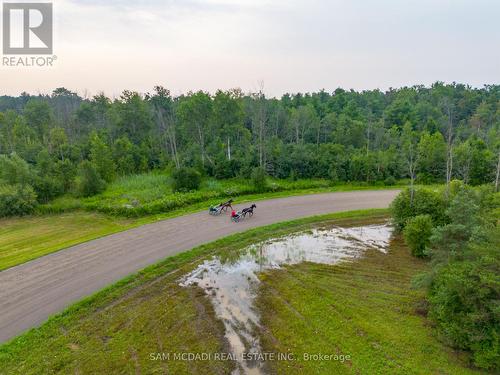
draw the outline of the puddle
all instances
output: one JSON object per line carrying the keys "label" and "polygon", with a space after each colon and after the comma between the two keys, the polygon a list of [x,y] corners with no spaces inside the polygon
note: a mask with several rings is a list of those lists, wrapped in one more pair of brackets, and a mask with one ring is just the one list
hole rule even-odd
{"label": "puddle", "polygon": [[243,249],[237,259],[226,260],[216,257],[206,261],[189,274],[182,278],[180,286],[197,285],[205,290],[213,305],[217,316],[223,321],[225,328],[225,336],[229,343],[232,354],[240,366],[233,374],[263,374],[263,361],[257,360],[261,351],[258,339],[253,333],[259,325],[259,317],[253,306],[259,282],[258,273],[267,269],[277,269],[285,265],[291,265],[303,262],[311,262],[325,264],[334,264],[361,256],[366,249],[372,248],[386,253],[392,231],[390,226],[384,224],[347,228],[335,227],[315,229],[255,244]]}

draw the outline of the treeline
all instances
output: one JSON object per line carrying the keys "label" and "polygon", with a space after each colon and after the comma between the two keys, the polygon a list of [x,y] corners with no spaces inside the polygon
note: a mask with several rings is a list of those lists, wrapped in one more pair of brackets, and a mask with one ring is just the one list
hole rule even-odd
{"label": "treeline", "polygon": [[[421,183],[443,182],[458,178],[469,184],[498,183],[500,163],[500,86],[494,85],[478,89],[463,85],[437,83],[429,87],[419,86],[394,89],[384,92],[377,90],[357,92],[338,89],[331,93],[323,91],[310,94],[283,95],[280,99],[266,98],[263,93],[245,94],[238,90],[218,91],[213,95],[201,91],[175,97],[164,87],[155,87],[153,92],[144,95],[128,91],[113,100],[101,94],[90,98],[83,98],[64,88],[56,89],[51,95],[0,97],[0,155],[0,178],[6,186],[27,185],[33,188],[38,200],[44,202],[69,191],[90,195],[101,191],[106,183],[119,176],[161,168],[193,167],[202,174],[218,178],[249,177],[254,167],[261,167],[268,175],[278,178],[325,178],[335,181],[392,182],[405,177]],[[27,173],[25,177],[9,174],[9,166],[16,165]]]}
{"label": "treeline", "polygon": [[428,293],[426,301],[417,309],[427,314],[435,323],[444,341],[456,348],[471,352],[472,363],[478,367],[494,371],[500,370],[500,229],[499,225],[500,203],[500,193],[493,194],[491,186],[483,186],[476,188],[465,186],[461,181],[453,181],[448,187],[438,191],[419,188],[414,191],[404,190],[394,201],[391,208],[396,228],[402,231],[406,242],[415,256],[430,258],[431,271],[422,275],[415,281],[415,285],[425,287]]}

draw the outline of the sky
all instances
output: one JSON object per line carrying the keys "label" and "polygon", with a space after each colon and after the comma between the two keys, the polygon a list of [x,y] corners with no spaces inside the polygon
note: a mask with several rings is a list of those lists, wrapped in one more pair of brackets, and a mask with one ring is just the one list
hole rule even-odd
{"label": "sky", "polygon": [[266,95],[278,97],[285,93],[309,92],[322,90],[332,91],[339,87],[358,90],[407,86],[418,84],[429,85],[436,81],[464,83],[479,87],[500,82],[500,0],[233,0],[144,0],[54,0],[54,53],[57,57],[53,67],[0,67],[0,95],[17,95],[24,91],[31,93],[50,93],[55,87],[65,87],[87,97],[102,92],[115,98],[125,89],[148,93],[156,85],[166,86],[174,95],[199,90],[214,92],[218,89],[241,88],[244,92],[257,91],[262,86]]}

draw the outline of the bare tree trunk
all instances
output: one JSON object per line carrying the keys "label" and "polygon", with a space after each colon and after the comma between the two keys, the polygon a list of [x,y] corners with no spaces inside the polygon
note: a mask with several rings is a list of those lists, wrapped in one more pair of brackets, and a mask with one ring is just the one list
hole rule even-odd
{"label": "bare tree trunk", "polygon": [[230,139],[228,136],[228,159],[230,162],[231,158],[231,150],[230,143]]}

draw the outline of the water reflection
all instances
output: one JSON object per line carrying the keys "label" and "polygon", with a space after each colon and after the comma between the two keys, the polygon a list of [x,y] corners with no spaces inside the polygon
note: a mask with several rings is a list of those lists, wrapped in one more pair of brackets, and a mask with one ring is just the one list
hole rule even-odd
{"label": "water reflection", "polygon": [[299,233],[253,245],[243,250],[237,259],[229,261],[216,257],[206,261],[181,280],[181,286],[197,285],[205,290],[210,297],[217,315],[225,324],[225,334],[233,354],[237,358],[239,367],[234,373],[259,374],[263,372],[263,362],[244,360],[244,356],[248,357],[260,352],[260,345],[257,336],[253,334],[259,323],[259,317],[253,306],[259,281],[257,274],[264,269],[274,269],[303,262],[311,262],[325,264],[333,264],[358,257],[369,247],[386,253],[392,230],[387,224],[347,228],[338,227],[314,229],[307,232]]}

